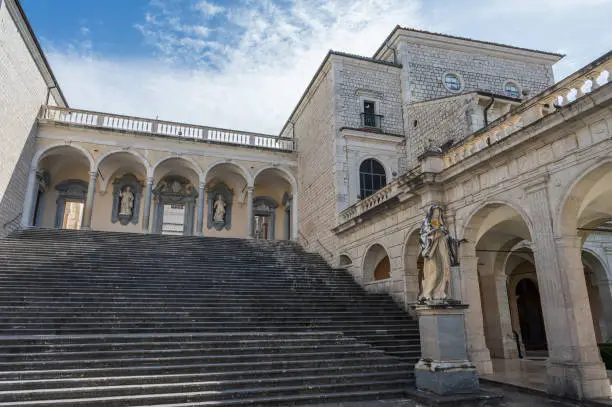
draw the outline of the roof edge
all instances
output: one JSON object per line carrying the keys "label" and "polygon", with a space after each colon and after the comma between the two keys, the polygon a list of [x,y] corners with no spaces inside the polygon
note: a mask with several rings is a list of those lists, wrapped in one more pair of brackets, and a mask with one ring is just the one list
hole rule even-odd
{"label": "roof edge", "polygon": [[0,6],[4,3],[7,7],[9,13],[13,19],[29,51],[32,58],[37,66],[51,93],[55,93],[62,107],[69,107],[66,97],[63,93],[33,29],[19,0],[1,0]]}
{"label": "roof edge", "polygon": [[439,33],[396,25],[394,28],[374,54],[372,58],[378,58],[380,53],[387,45],[392,37],[400,30],[411,33],[421,34],[468,42],[510,49],[544,55],[551,57],[556,57],[555,63],[567,55],[558,53],[527,48],[511,45],[481,40],[458,36],[447,34]]}

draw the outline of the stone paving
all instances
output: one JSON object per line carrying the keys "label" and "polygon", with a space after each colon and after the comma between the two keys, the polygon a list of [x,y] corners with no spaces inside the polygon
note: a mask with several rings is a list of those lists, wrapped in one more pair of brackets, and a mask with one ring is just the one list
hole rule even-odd
{"label": "stone paving", "polygon": [[[529,407],[533,406],[568,407],[597,406],[593,403],[583,403],[575,401],[552,398],[530,391],[525,391],[505,386],[498,386],[489,384],[481,383],[481,389],[490,392],[504,395],[502,401],[487,401],[474,403],[474,407],[490,407],[494,406],[505,407]],[[341,403],[335,403],[318,405],[318,407],[425,407],[425,405],[408,399],[403,400],[389,400]],[[453,404],[448,405],[453,407]]]}

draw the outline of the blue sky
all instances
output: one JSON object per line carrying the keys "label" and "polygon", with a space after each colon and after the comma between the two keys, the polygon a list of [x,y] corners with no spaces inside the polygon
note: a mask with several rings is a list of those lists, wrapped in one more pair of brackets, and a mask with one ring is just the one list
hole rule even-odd
{"label": "blue sky", "polygon": [[118,0],[20,0],[65,93],[73,107],[256,131],[276,133],[284,123],[327,51],[333,49],[370,56],[396,24],[455,35],[531,48],[566,53],[567,57],[554,68],[558,80],[611,49],[612,31],[608,28],[612,17],[612,0],[350,0]]}

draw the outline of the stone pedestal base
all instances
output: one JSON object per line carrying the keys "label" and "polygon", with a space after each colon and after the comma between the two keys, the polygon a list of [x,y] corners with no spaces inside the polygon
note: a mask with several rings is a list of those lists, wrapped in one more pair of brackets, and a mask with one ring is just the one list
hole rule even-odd
{"label": "stone pedestal base", "polygon": [[439,396],[447,396],[455,394],[476,394],[479,390],[478,374],[474,365],[469,361],[468,356],[465,332],[464,311],[469,306],[460,304],[439,303],[441,304],[416,305],[415,311],[419,319],[422,357],[415,367],[416,386],[418,390],[433,393]]}

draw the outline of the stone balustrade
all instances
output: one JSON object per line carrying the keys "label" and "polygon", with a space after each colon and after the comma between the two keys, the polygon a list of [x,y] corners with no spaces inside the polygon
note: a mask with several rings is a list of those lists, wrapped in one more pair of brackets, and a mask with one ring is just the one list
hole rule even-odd
{"label": "stone balustrade", "polygon": [[43,122],[53,122],[77,126],[97,128],[132,133],[139,133],[199,141],[206,141],[224,144],[248,146],[275,150],[294,151],[294,140],[290,138],[247,132],[193,125],[111,114],[50,106],[43,106],[38,119]]}
{"label": "stone balustrade", "polygon": [[566,78],[552,87],[524,103],[509,113],[503,116],[484,129],[478,131],[444,153],[443,158],[445,169],[507,137],[513,133],[573,102],[598,88],[612,82],[612,51],[587,66]]}
{"label": "stone balustrade", "polygon": [[341,212],[340,211],[339,217],[340,225],[348,222],[402,194],[407,192],[406,186],[409,182],[422,173],[421,167],[418,167],[397,178],[373,194],[357,202]]}

